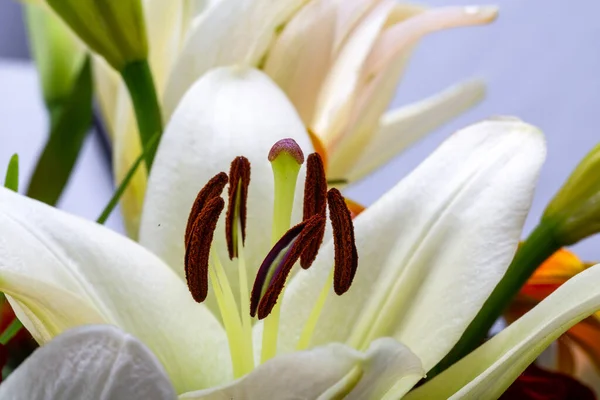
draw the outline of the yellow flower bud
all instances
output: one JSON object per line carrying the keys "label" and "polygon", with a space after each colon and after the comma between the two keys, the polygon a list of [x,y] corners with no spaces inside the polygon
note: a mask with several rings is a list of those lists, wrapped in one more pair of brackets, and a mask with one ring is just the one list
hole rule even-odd
{"label": "yellow flower bud", "polygon": [[563,245],[573,244],[600,231],[600,145],[596,145],[578,165],[566,182],[547,207],[542,218],[542,222],[548,221],[555,224],[555,237]]}
{"label": "yellow flower bud", "polygon": [[47,0],[47,2],[90,48],[105,58],[116,70],[120,71],[129,63],[147,59],[148,49],[145,25],[142,7],[140,0]]}

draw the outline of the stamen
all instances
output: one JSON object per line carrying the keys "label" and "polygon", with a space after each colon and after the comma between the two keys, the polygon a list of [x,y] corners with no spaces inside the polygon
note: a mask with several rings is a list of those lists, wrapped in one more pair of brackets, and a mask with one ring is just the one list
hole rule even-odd
{"label": "stamen", "polygon": [[325,220],[321,215],[316,215],[304,221],[288,230],[278,242],[274,246],[265,259],[259,269],[252,292],[251,299],[250,312],[253,317],[258,314],[258,319],[263,319],[268,316],[277,302],[279,296],[284,288],[286,280],[293,266],[325,224]]}
{"label": "stamen", "polygon": [[184,243],[187,245],[193,225],[197,217],[209,200],[220,196],[228,180],[227,175],[223,172],[221,172],[213,177],[199,192],[192,206],[189,216],[186,229]]}
{"label": "stamen", "polygon": [[[326,176],[323,163],[320,154],[313,153],[308,156],[307,163],[307,172],[304,191],[304,197],[303,220],[306,220],[315,215],[319,215],[326,219],[327,187]],[[302,255],[300,264],[303,269],[308,269],[312,264],[316,258],[319,249],[322,243],[325,231],[325,225],[323,225],[323,229],[318,233],[310,244],[307,250]]]}
{"label": "stamen", "polygon": [[242,246],[245,241],[246,219],[246,211],[248,192],[248,188],[250,181],[250,163],[246,157],[239,156],[232,161],[229,174],[228,205],[226,217],[226,235],[228,251],[230,259],[237,257],[239,243],[237,243],[238,239],[237,231],[238,225],[235,220],[240,219]]}
{"label": "stamen", "polygon": [[351,214],[341,193],[336,189],[331,189],[328,193],[328,200],[331,224],[333,229],[335,261],[334,280],[334,289],[337,295],[341,295],[347,291],[350,287],[357,270],[358,264],[358,256],[355,241],[354,231]]}
{"label": "stamen", "polygon": [[208,201],[194,221],[186,246],[185,259],[185,271],[188,287],[195,301],[200,303],[206,299],[208,292],[208,267],[211,244],[216,226],[220,215],[224,207],[224,200],[219,196]]}

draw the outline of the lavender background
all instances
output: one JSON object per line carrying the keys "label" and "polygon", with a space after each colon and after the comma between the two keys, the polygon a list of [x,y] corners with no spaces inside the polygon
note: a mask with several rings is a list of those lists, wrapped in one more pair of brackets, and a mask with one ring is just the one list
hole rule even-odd
{"label": "lavender background", "polygon": [[[500,0],[501,16],[493,25],[479,28],[458,29],[426,38],[416,50],[392,107],[396,107],[432,94],[456,82],[473,77],[480,77],[486,80],[489,86],[487,99],[481,105],[431,135],[365,181],[350,188],[350,194],[366,204],[370,204],[419,163],[450,133],[463,126],[491,115],[506,114],[515,115],[538,126],[545,132],[548,145],[548,158],[541,175],[532,210],[526,226],[526,232],[533,228],[548,201],[560,186],[571,170],[590,148],[600,141],[600,78],[600,50],[598,46],[600,3],[592,0],[582,0],[569,3],[557,0]],[[30,170],[33,162],[44,141],[46,122],[33,69],[26,60],[27,50],[18,3],[8,0],[0,0],[0,144],[0,166],[5,165],[13,151],[21,155],[24,177]],[[77,170],[59,206],[87,218],[95,218],[110,197],[112,190],[110,175],[99,140],[92,135],[87,142]],[[574,247],[580,255],[589,260],[600,260],[599,238],[594,237]],[[421,2],[434,6],[461,4],[454,0],[429,0]],[[117,230],[121,227],[119,219],[113,217],[109,224]]]}

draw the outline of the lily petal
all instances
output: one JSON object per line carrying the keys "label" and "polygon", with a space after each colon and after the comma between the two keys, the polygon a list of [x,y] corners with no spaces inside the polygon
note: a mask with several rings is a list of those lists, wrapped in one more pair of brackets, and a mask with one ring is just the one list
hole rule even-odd
{"label": "lily petal", "polygon": [[11,303],[24,324],[42,344],[65,329],[83,324],[106,323],[113,324],[134,335],[147,345],[163,364],[178,391],[182,391],[220,384],[231,377],[226,337],[218,321],[205,307],[194,302],[182,280],[164,263],[141,246],[101,226],[67,214],[56,209],[1,188],[0,193],[0,291],[6,292]]}
{"label": "lily petal", "polygon": [[361,72],[371,49],[378,37],[390,13],[394,7],[394,2],[390,0],[383,0],[362,19],[338,54],[337,58],[331,68],[321,90],[316,107],[316,113],[310,127],[328,147],[334,138],[338,137],[348,120]]}
{"label": "lily petal", "polygon": [[379,128],[358,160],[354,164],[351,169],[344,177],[350,181],[359,180],[386,163],[429,133],[470,108],[481,101],[485,94],[485,84],[479,80],[473,80],[453,86],[431,97],[384,114],[379,123]]}
{"label": "lily petal", "polygon": [[337,0],[315,0],[303,7],[285,27],[271,48],[263,70],[270,76],[289,97],[305,124],[309,125],[315,111],[317,99],[322,84],[333,61],[334,53],[333,49],[336,32],[336,23],[341,2]]}
{"label": "lily petal", "polygon": [[192,24],[191,30],[171,73],[164,99],[164,113],[167,120],[188,88],[200,77],[210,69],[215,67],[238,64],[249,66],[257,65],[266,52],[274,37],[277,28],[288,20],[292,15],[306,0],[221,0],[210,5]]}
{"label": "lily petal", "polygon": [[440,30],[458,27],[485,24],[494,20],[497,14],[497,7],[446,7],[430,9],[388,28],[381,34],[371,52],[361,72],[360,84],[357,88],[358,93],[349,114],[347,125],[338,131],[336,136],[329,138],[328,143],[333,149],[329,167],[332,176],[343,176],[351,168],[352,160],[355,160],[377,130],[380,118],[390,103],[412,49],[423,36]]}
{"label": "lily petal", "polygon": [[600,309],[600,289],[598,285],[600,278],[600,266],[596,265],[582,272],[564,284],[532,310],[502,331],[472,353],[426,384],[417,389],[408,396],[409,400],[436,398],[494,398],[499,396],[518,376],[546,347],[578,322]]}
{"label": "lily petal", "polygon": [[[117,106],[113,150],[113,166],[115,174],[115,183],[119,185],[131,168],[133,164],[142,152],[142,148],[130,97],[125,86],[122,82],[118,89]],[[121,212],[124,218],[124,223],[128,236],[134,240],[138,239],[140,222],[147,181],[147,170],[144,166],[137,169],[121,198],[120,204]]]}
{"label": "lily petal", "polygon": [[69,399],[128,400],[163,400],[176,398],[175,392],[164,370],[154,355],[138,340],[115,327],[107,325],[81,327],[70,330],[59,336],[46,345],[36,350],[0,387],[0,398],[12,399],[63,400]]}
{"label": "lily petal", "polygon": [[279,356],[258,367],[251,373],[226,386],[184,394],[179,399],[211,400],[230,399],[280,399],[284,400],[303,399],[317,399],[343,398],[348,400],[382,398],[390,386],[398,379],[409,376],[418,379],[424,375],[420,361],[408,348],[390,338],[382,338],[372,343],[371,347],[364,354],[341,344],[336,343],[306,351]]}
{"label": "lily petal", "polygon": [[[140,242],[168,263],[180,277],[184,278],[184,235],[188,216],[197,193],[213,176],[222,171],[228,171],[230,162],[237,156],[246,156],[251,164],[251,181],[249,189],[245,253],[249,276],[253,278],[259,265],[271,247],[270,229],[273,217],[273,175],[268,155],[273,144],[282,138],[293,138],[306,153],[313,151],[310,140],[299,117],[284,93],[264,74],[256,70],[236,67],[216,69],[206,74],[188,91],[163,134],[163,139],[157,153],[149,180],[140,233]],[[230,261],[226,248],[224,218],[221,219],[215,234],[213,246],[224,266],[235,294],[239,294],[237,260]],[[297,185],[294,222],[301,219],[303,185]],[[214,310],[218,309],[211,290],[206,304]],[[298,182],[303,181],[302,173]]]}
{"label": "lily petal", "polygon": [[[435,365],[453,346],[503,275],[516,250],[523,223],[529,208],[540,167],[545,157],[544,139],[537,129],[518,120],[505,118],[480,122],[454,134],[410,175],[354,220],[356,242],[359,256],[358,272],[349,291],[341,297],[330,294],[319,319],[312,343],[316,345],[332,341],[348,342],[360,348],[376,337],[393,336],[406,345],[420,358],[426,371]],[[326,280],[334,263],[330,244],[323,249],[311,269],[295,276],[286,290],[281,317],[280,351],[291,351]]]}

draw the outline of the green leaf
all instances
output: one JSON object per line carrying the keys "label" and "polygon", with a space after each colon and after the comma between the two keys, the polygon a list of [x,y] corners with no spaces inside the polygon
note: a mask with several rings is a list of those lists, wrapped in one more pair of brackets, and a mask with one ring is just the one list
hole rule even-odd
{"label": "green leaf", "polygon": [[16,335],[23,326],[21,322],[15,317],[15,318],[11,324],[0,334],[0,344],[5,345]]}
{"label": "green leaf", "polygon": [[19,182],[19,161],[18,154],[15,153],[11,158],[8,165],[5,177],[4,186],[9,189],[18,192]]}
{"label": "green leaf", "polygon": [[70,96],[64,103],[51,110],[51,131],[45,147],[39,159],[29,184],[27,195],[51,205],[55,205],[68,181],[70,175],[81,149],[92,120],[92,104],[93,86],[90,56],[85,61],[78,76]]}
{"label": "green leaf", "polygon": [[151,152],[155,151],[155,145],[161,136],[161,132],[158,130],[148,142],[142,153],[137,158],[131,167],[115,192],[109,202],[96,221],[98,224],[104,224],[116,206],[129,183],[140,165],[147,157]]}

